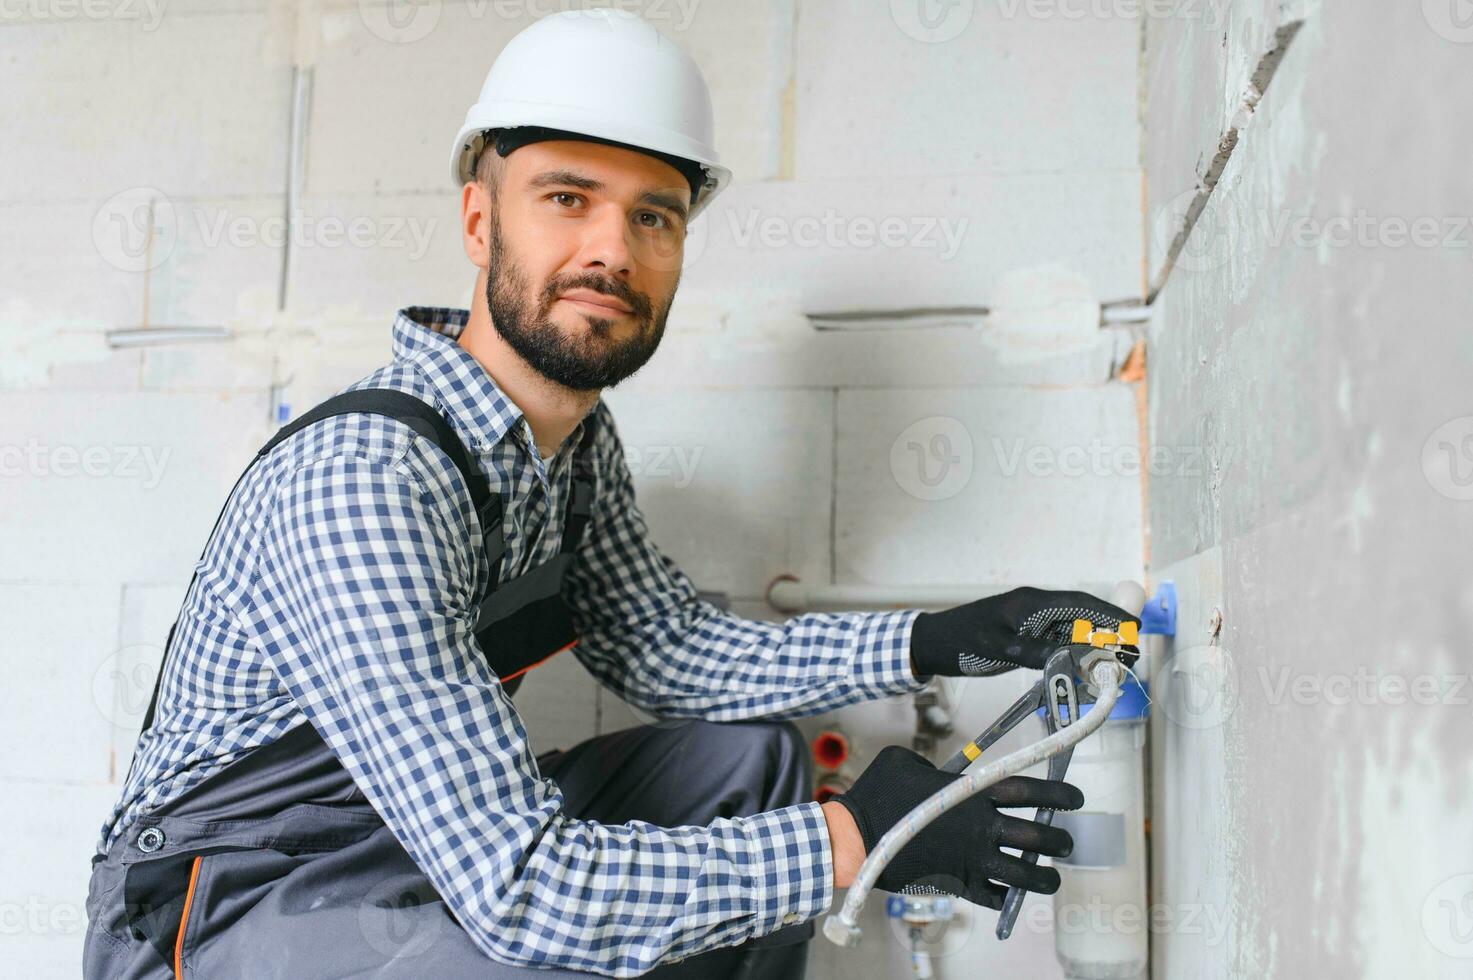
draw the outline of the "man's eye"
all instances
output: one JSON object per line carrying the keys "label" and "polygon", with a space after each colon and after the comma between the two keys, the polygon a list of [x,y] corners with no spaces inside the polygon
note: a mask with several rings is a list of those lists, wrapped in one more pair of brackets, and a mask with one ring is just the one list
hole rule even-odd
{"label": "man's eye", "polygon": [[640,220],[647,219],[653,219],[657,223],[651,224],[646,221],[645,226],[651,228],[662,230],[669,228],[670,223],[664,216],[654,212],[644,211],[639,214]]}
{"label": "man's eye", "polygon": [[567,192],[557,192],[550,196],[554,201],[558,201],[560,199],[566,199],[570,202],[576,202],[578,198],[577,195]]}

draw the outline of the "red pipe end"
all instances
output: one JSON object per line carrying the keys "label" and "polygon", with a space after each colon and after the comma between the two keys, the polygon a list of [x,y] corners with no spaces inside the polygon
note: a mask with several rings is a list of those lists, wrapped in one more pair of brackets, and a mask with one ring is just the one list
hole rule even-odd
{"label": "red pipe end", "polygon": [[821,768],[831,770],[839,768],[849,757],[850,747],[848,740],[842,733],[832,730],[821,731],[813,740],[812,745],[813,754],[816,764]]}

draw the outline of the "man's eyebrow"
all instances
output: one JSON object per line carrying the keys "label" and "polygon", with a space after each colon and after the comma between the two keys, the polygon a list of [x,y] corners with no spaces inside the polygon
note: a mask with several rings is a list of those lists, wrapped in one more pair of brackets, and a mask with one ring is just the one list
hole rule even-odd
{"label": "man's eyebrow", "polygon": [[[528,181],[528,186],[537,189],[553,186],[568,186],[590,191],[599,191],[605,189],[605,185],[595,178],[567,169],[544,171],[536,175]],[[652,189],[646,191],[639,197],[639,201],[667,209],[677,215],[683,221],[688,217],[688,209],[682,196],[665,190]]]}
{"label": "man's eyebrow", "polygon": [[594,178],[566,169],[561,169],[542,172],[529,180],[528,187],[539,188],[551,186],[571,186],[587,190],[596,191],[604,189],[603,183]]}

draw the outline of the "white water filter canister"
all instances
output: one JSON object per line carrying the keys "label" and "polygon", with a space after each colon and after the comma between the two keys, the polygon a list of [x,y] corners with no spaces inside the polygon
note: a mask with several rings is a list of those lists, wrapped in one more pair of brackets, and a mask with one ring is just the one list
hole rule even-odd
{"label": "white water filter canister", "polygon": [[[1128,675],[1118,702],[1103,726],[1076,746],[1065,779],[1081,788],[1085,802],[1081,811],[1055,813],[1054,823],[1070,832],[1075,843],[1070,857],[1053,860],[1062,884],[1053,898],[1056,953],[1067,977],[1079,980],[1138,980],[1147,976],[1149,925],[1147,898],[1143,758],[1147,727],[1148,702],[1142,685]],[[1081,706],[1081,717],[1094,706]]]}

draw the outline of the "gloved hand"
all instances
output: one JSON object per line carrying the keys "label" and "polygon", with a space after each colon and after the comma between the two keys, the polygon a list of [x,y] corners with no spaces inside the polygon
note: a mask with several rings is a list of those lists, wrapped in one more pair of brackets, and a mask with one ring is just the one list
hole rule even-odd
{"label": "gloved hand", "polygon": [[[999,850],[1004,846],[1061,858],[1072,852],[1072,838],[1066,830],[998,812],[1000,806],[1074,810],[1083,805],[1083,792],[1066,782],[1015,776],[1002,780],[942,814],[901,850],[875,883],[882,891],[943,892],[992,909],[1000,909],[1010,884],[1041,894],[1053,894],[1061,884],[1055,869],[1034,865]],[[883,749],[847,792],[833,798],[851,812],[868,852],[910,810],[961,776],[939,770],[921,755],[893,744]]]}
{"label": "gloved hand", "polygon": [[[920,614],[913,624],[910,651],[915,675],[984,676],[1002,673],[1020,666],[1041,670],[1052,651],[1070,640],[1073,621],[1078,618],[1090,619],[1095,625],[1117,630],[1122,621],[1139,622],[1138,618],[1112,604],[1082,592],[1045,590],[1025,587],[938,612]],[[1124,646],[1132,654],[1139,653],[1135,646]]]}

